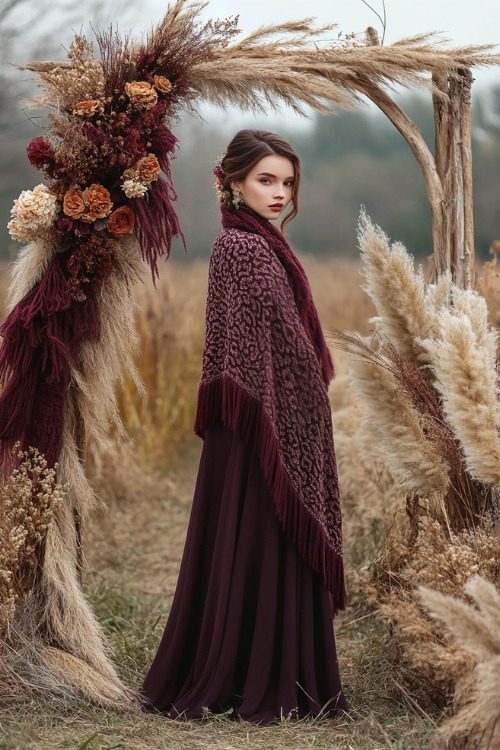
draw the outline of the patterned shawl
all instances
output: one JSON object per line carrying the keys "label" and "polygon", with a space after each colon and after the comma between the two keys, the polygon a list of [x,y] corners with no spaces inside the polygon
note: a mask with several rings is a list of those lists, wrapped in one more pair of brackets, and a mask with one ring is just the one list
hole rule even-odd
{"label": "patterned shawl", "polygon": [[305,272],[284,237],[272,224],[245,207],[236,212],[222,209],[223,229],[214,244],[210,261],[202,376],[199,388],[195,431],[202,439],[209,424],[219,420],[238,433],[257,454],[273,498],[277,515],[283,527],[312,568],[322,576],[331,593],[335,613],[345,606],[340,502],[332,431],[331,410],[327,388],[333,373],[333,365],[323,336]]}

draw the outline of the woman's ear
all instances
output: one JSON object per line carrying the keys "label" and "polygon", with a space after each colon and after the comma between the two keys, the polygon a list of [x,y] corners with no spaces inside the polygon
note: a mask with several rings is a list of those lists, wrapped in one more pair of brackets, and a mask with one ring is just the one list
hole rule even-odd
{"label": "woman's ear", "polygon": [[234,180],[230,182],[230,186],[232,190],[239,190],[241,182],[235,181]]}

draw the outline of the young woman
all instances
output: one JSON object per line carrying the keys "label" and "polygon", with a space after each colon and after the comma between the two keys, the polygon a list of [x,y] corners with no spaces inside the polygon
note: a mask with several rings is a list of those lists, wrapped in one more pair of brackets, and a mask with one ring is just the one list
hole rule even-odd
{"label": "young woman", "polygon": [[195,431],[204,441],[190,521],[177,587],[163,638],[142,690],[147,708],[173,717],[199,718],[207,708],[213,713],[230,712],[233,717],[264,725],[288,716],[334,715],[347,709],[339,677],[333,629],[333,614],[344,605],[341,523],[328,387],[334,371],[304,270],[281,232],[271,222],[292,207],[281,223],[282,227],[297,214],[301,163],[291,146],[279,136],[267,132],[243,130],[236,134],[215,171],[224,227],[213,245],[210,263],[202,378],[199,389]]}

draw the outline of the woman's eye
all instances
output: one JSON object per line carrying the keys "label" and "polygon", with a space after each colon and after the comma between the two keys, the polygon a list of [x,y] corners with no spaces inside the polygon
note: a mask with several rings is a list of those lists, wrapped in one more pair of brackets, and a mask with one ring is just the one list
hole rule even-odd
{"label": "woman's eye", "polygon": [[266,184],[271,182],[270,181],[268,178],[264,178],[260,180],[262,184]]}

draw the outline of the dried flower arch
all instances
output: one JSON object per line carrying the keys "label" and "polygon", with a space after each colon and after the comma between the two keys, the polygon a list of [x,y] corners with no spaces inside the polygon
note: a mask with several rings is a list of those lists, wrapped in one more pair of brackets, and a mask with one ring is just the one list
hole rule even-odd
{"label": "dried flower arch", "polygon": [[[28,159],[42,172],[47,182],[21,194],[14,206],[9,228],[13,238],[26,243],[15,266],[10,298],[10,312],[1,329],[0,376],[4,388],[0,400],[0,461],[6,482],[11,482],[19,463],[31,460],[30,447],[38,450],[49,469],[57,464],[58,483],[66,486],[66,499],[58,501],[39,552],[40,562],[35,580],[14,570],[19,604],[16,628],[29,637],[31,658],[64,684],[103,704],[132,700],[109,661],[98,624],[80,589],[80,525],[94,499],[82,462],[82,448],[87,437],[105,445],[110,422],[122,429],[113,387],[125,367],[135,376],[130,353],[136,344],[130,283],[142,274],[146,262],[156,278],[159,258],[169,255],[171,239],[182,233],[173,206],[175,194],[170,175],[170,159],[177,142],[169,127],[181,107],[193,107],[201,99],[223,107],[229,103],[250,110],[285,104],[302,113],[304,105],[329,114],[332,106],[356,108],[366,95],[387,115],[406,138],[424,173],[432,212],[436,273],[451,267],[456,280],[465,287],[472,283],[473,237],[470,144],[470,67],[500,63],[491,45],[446,49],[431,35],[416,36],[388,46],[380,46],[372,29],[362,44],[327,47],[315,41],[333,27],[315,27],[310,19],[261,28],[237,43],[235,20],[201,23],[198,16],[205,3],[177,0],[143,43],[137,44],[111,31],[97,35],[100,57],[94,58],[92,44],[77,35],[65,62],[34,62],[24,68],[35,73],[44,92],[32,104],[50,109],[48,136],[35,138],[28,146]],[[436,157],[432,156],[417,128],[385,91],[393,84],[429,87],[433,93],[436,117]]]}

